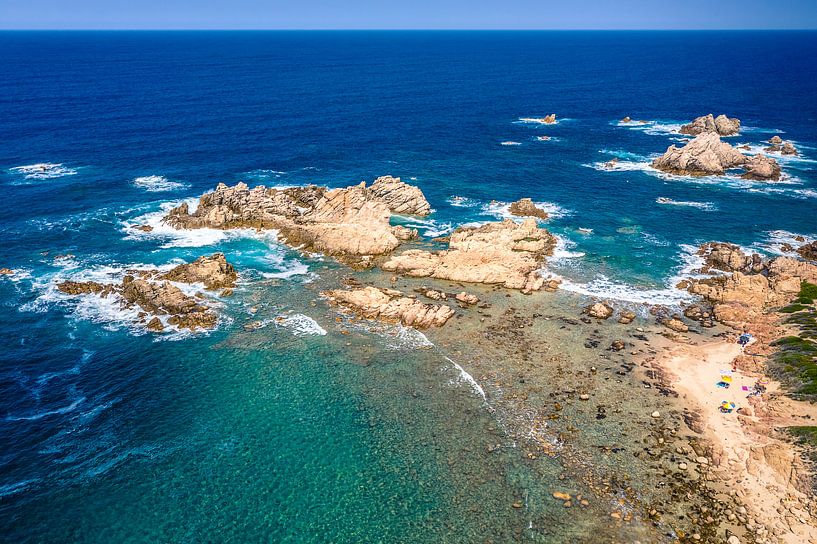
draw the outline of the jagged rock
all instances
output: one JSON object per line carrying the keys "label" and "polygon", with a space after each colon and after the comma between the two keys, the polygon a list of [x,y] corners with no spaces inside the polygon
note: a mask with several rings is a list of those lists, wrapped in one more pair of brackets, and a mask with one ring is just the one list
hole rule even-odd
{"label": "jagged rock", "polygon": [[750,158],[745,164],[746,172],[740,177],[751,180],[776,181],[780,180],[781,174],[781,168],[775,159],[759,154]]}
{"label": "jagged rock", "polygon": [[727,170],[742,165],[747,161],[746,157],[729,144],[721,141],[717,133],[711,132],[704,132],[679,149],[672,144],[663,155],[653,161],[652,167],[669,173],[687,175],[703,175],[722,174]]}
{"label": "jagged rock", "polygon": [[433,289],[421,289],[420,292],[426,297],[433,300],[444,300],[448,297],[444,292]]}
{"label": "jagged rock", "polygon": [[678,316],[673,316],[670,318],[662,319],[661,324],[673,331],[683,333],[688,332],[689,328]]}
{"label": "jagged rock", "polygon": [[370,188],[370,190],[375,197],[387,204],[391,212],[399,214],[408,214],[422,216],[428,215],[431,211],[430,205],[421,190],[414,186],[404,183],[399,178],[395,178],[391,176],[383,176],[376,179]]}
{"label": "jagged rock", "polygon": [[583,313],[585,313],[591,317],[602,320],[606,320],[612,316],[614,311],[613,308],[605,303],[598,302],[588,306],[584,308]]}
{"label": "jagged rock", "polygon": [[769,143],[773,145],[779,145],[783,143],[782,139],[779,135],[775,135],[768,140],[768,144]]}
{"label": "jagged rock", "polygon": [[515,202],[511,203],[509,210],[512,215],[523,217],[534,217],[542,219],[548,219],[548,213],[536,206],[530,198],[523,198]]}
{"label": "jagged rock", "polygon": [[417,229],[412,229],[400,225],[392,227],[392,232],[397,239],[401,241],[407,241],[412,240],[417,238],[419,233]]}
{"label": "jagged rock", "polygon": [[679,132],[683,134],[696,136],[705,133],[715,133],[721,136],[729,136],[738,134],[740,127],[740,120],[736,118],[729,118],[722,114],[716,117],[710,114],[695,119],[692,123],[682,126]]}
{"label": "jagged rock", "polygon": [[346,290],[332,290],[321,293],[328,298],[331,303],[343,306],[366,318],[398,323],[419,328],[440,327],[444,325],[448,319],[454,315],[454,310],[448,306],[442,305],[425,304],[413,298],[406,297],[399,291],[388,289],[383,289],[369,286],[369,287]]}
{"label": "jagged rock", "polygon": [[740,247],[733,244],[718,242],[710,242],[699,246],[698,255],[704,257],[705,264],[702,270],[703,273],[708,273],[713,269],[721,271],[730,272],[738,271],[748,273],[756,273],[764,270],[765,264],[759,254],[745,255]]}
{"label": "jagged rock", "polygon": [[93,295],[103,297],[114,296],[127,308],[138,307],[140,311],[137,320],[143,323],[146,316],[153,316],[146,325],[149,331],[161,332],[166,328],[159,316],[169,316],[166,324],[193,330],[214,328],[217,322],[218,315],[201,300],[205,298],[201,293],[193,296],[187,294],[170,282],[189,283],[204,283],[207,288],[218,288],[235,284],[236,272],[220,252],[211,256],[198,258],[194,263],[180,265],[165,273],[154,270],[139,270],[129,271],[119,284],[92,282],[63,281],[57,284],[57,290],[72,296]]}
{"label": "jagged rock", "polygon": [[543,123],[550,124],[556,123],[556,115],[554,114],[551,114],[547,115],[541,120]]}
{"label": "jagged rock", "polygon": [[140,225],[135,225],[131,228],[144,232],[152,232],[154,229],[154,227],[150,225],[144,224]]}
{"label": "jagged rock", "polygon": [[210,256],[201,256],[195,262],[179,265],[158,278],[161,279],[186,283],[203,283],[208,290],[233,288],[237,278],[237,274],[233,266],[227,263],[225,256],[221,253],[216,253]]}
{"label": "jagged rock", "polygon": [[466,304],[471,305],[477,304],[479,302],[479,298],[475,295],[463,291],[459,293],[455,296],[456,300],[457,300]]}
{"label": "jagged rock", "polygon": [[796,250],[799,255],[803,258],[807,260],[813,261],[817,261],[817,240],[802,246]]}
{"label": "jagged rock", "polygon": [[521,223],[508,220],[486,224],[478,227],[460,227],[451,235],[448,250],[437,252],[410,250],[392,257],[381,265],[384,270],[401,273],[414,277],[430,277],[461,282],[499,284],[512,289],[519,289],[528,292],[541,289],[545,281],[539,273],[544,257],[552,253],[556,240],[549,232],[538,227],[534,219],[527,219]]}
{"label": "jagged rock", "polygon": [[784,155],[797,155],[798,153],[797,149],[794,146],[791,142],[786,142],[782,145],[781,152]]}
{"label": "jagged rock", "polygon": [[286,243],[293,246],[327,254],[359,263],[355,258],[389,253],[399,245],[400,240],[414,236],[413,230],[402,227],[392,227],[389,223],[392,206],[406,213],[426,214],[430,209],[420,190],[391,177],[380,178],[368,189],[365,183],[341,189],[330,189],[312,186],[277,189],[260,186],[251,189],[243,182],[231,187],[221,184],[213,191],[202,196],[195,211],[191,214],[186,203],[172,210],[162,221],[179,229],[206,228],[228,229],[241,228],[275,229]]}
{"label": "jagged rock", "polygon": [[619,161],[619,159],[618,158],[614,158],[604,163],[603,167],[608,170],[610,170],[614,169],[617,165]]}
{"label": "jagged rock", "polygon": [[156,332],[160,332],[164,331],[164,325],[158,317],[154,317],[147,323],[146,328],[149,330]]}
{"label": "jagged rock", "polygon": [[623,123],[628,123],[632,122],[632,120],[629,116],[625,116],[621,121]]}
{"label": "jagged rock", "polygon": [[14,271],[12,269],[8,268],[0,268],[0,275],[13,275],[14,273]]}
{"label": "jagged rock", "polygon": [[557,291],[562,281],[561,279],[557,278],[552,278],[545,280],[542,286],[542,290],[548,292],[553,292]]}
{"label": "jagged rock", "polygon": [[618,321],[621,324],[630,324],[635,320],[636,316],[635,312],[627,311],[623,311],[620,315]]}

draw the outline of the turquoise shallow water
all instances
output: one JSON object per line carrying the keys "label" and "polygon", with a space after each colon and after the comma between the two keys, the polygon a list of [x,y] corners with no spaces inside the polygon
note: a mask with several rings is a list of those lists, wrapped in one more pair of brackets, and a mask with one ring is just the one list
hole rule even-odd
{"label": "turquoise shallow water", "polygon": [[[565,277],[565,289],[638,302],[678,302],[671,280],[689,261],[689,245],[716,238],[772,252],[795,234],[817,234],[815,189],[817,71],[815,33],[1,33],[0,84],[0,234],[5,242],[2,265],[17,271],[0,282],[0,537],[10,542],[116,541],[467,542],[518,538],[555,542],[601,534],[607,512],[573,510],[544,501],[561,469],[549,459],[533,468],[511,447],[487,456],[485,443],[504,442],[501,425],[439,349],[422,348],[422,338],[356,330],[346,336],[315,292],[342,272],[328,261],[287,251],[270,236],[206,232],[134,234],[127,225],[157,221],[169,203],[196,197],[222,180],[286,185],[312,182],[341,186],[391,172],[423,188],[435,211],[428,219],[395,218],[433,238],[456,225],[505,217],[505,203],[528,195],[552,212],[548,225],[563,241],[549,268]],[[208,336],[155,338],[130,327],[130,317],[94,299],[70,301],[54,292],[54,282],[66,278],[118,278],[130,265],[160,265],[222,250],[243,274],[236,296],[221,300],[221,327]],[[773,186],[727,178],[662,178],[645,167],[650,157],[676,141],[677,124],[709,111],[739,116],[747,129],[730,142],[757,145],[777,132],[796,143],[803,155],[783,163],[787,182]],[[252,334],[241,330],[245,320],[287,318]],[[552,127],[518,120],[553,112],[561,119]],[[651,120],[646,126],[618,124],[624,115]],[[601,171],[597,163],[620,157],[617,171]]]}

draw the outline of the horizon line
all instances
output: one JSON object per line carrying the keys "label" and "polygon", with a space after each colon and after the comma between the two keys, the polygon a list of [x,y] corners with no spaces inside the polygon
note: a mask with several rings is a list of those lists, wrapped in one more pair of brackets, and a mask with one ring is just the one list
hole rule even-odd
{"label": "horizon line", "polygon": [[237,28],[124,28],[120,27],[106,28],[8,28],[0,27],[0,32],[808,32],[817,31],[817,27],[811,28],[387,28]]}

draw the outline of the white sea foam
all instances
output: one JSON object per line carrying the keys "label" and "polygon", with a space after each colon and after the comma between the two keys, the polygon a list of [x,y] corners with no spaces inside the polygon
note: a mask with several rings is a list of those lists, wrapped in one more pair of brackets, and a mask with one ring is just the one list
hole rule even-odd
{"label": "white sea foam", "polygon": [[766,240],[753,244],[753,249],[762,251],[777,255],[788,255],[792,257],[793,253],[784,251],[782,245],[788,245],[794,248],[798,248],[802,245],[813,242],[817,238],[817,234],[805,234],[795,233],[783,230],[775,230],[766,232]]}
{"label": "white sea foam", "polygon": [[614,125],[634,130],[642,131],[645,133],[651,135],[665,135],[678,134],[683,123],[668,121],[658,121],[650,120],[643,123],[636,121],[625,122],[619,121],[615,122]]}
{"label": "white sea foam", "polygon": [[61,163],[39,163],[35,164],[10,168],[9,172],[13,174],[22,175],[24,179],[32,179],[36,180],[51,179],[67,176],[75,175],[78,173],[76,169],[68,167]]}
{"label": "white sea foam", "polygon": [[569,259],[574,259],[583,257],[586,253],[570,250],[576,247],[576,243],[566,237],[559,235],[554,235],[556,239],[556,244],[554,248],[552,256],[548,260],[552,263],[560,262]]}
{"label": "white sea foam", "polygon": [[150,192],[161,192],[179,190],[190,186],[181,182],[168,180],[166,177],[158,175],[136,177],[132,182],[134,186],[144,189]]}
{"label": "white sea foam", "polygon": [[[766,148],[772,144],[765,143],[761,144],[747,143],[739,143],[734,145],[738,147],[748,146],[748,149],[740,149],[741,152],[750,156],[761,154],[773,157],[778,162],[783,165],[795,167],[799,164],[812,164],[817,163],[817,160],[805,156],[802,152],[803,146],[796,144],[799,154],[795,155],[784,155],[778,151],[767,151]],[[796,143],[792,141],[793,145]]]}
{"label": "white sea foam", "polygon": [[478,395],[487,403],[487,398],[484,390],[475,379],[450,357],[445,356],[445,359],[451,363],[458,372],[458,375],[454,383],[459,384],[465,383],[472,389],[474,393]]}
{"label": "white sea foam", "polygon": [[548,126],[553,125],[557,125],[561,122],[568,121],[568,118],[557,118],[554,122],[550,123],[545,122],[543,118],[519,117],[517,123],[537,125],[543,125]]}
{"label": "white sea foam", "polygon": [[294,335],[299,336],[306,336],[315,335],[324,336],[328,332],[320,326],[312,317],[296,313],[280,316],[274,320],[275,324],[291,330]]}
{"label": "white sea foam", "polygon": [[466,197],[456,196],[452,196],[447,199],[447,201],[450,205],[455,207],[472,208],[479,206],[481,204],[478,200]]}
{"label": "white sea foam", "polygon": [[670,306],[676,306],[683,302],[693,299],[692,295],[671,286],[663,289],[643,288],[612,280],[603,274],[599,274],[596,278],[587,283],[579,283],[564,277],[559,288],[566,291],[602,299],[615,300],[640,304],[658,304]]}
{"label": "white sea foam", "polygon": [[716,211],[718,208],[714,203],[710,202],[684,201],[679,201],[663,197],[659,197],[656,201],[659,204],[676,206],[691,207],[707,211]]}
{"label": "white sea foam", "polygon": [[[513,219],[520,220],[519,216],[515,216],[510,213],[511,202],[494,201],[481,205],[482,213],[486,215],[491,215],[500,219]],[[573,212],[552,202],[540,201],[534,201],[535,205],[546,212],[550,218],[561,218],[569,215]]]}
{"label": "white sea foam", "polygon": [[521,142],[515,141],[504,141],[500,143],[500,145],[507,146],[518,146],[522,145]]}

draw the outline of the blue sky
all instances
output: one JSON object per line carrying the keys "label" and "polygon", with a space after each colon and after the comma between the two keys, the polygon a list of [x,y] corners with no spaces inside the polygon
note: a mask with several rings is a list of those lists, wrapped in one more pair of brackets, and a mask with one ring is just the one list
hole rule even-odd
{"label": "blue sky", "polygon": [[26,0],[0,0],[0,28],[9,29],[353,29],[790,29],[817,29],[817,0],[400,0]]}

